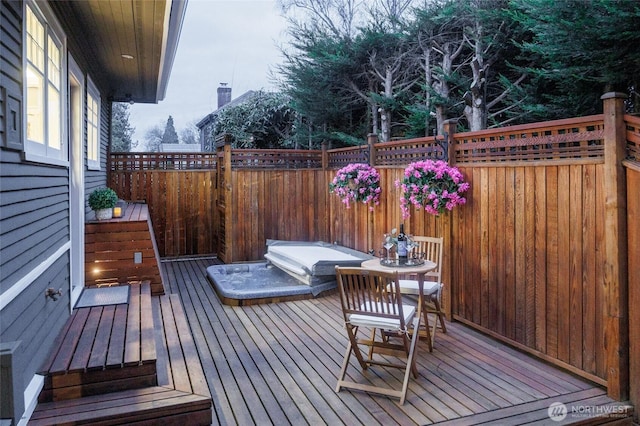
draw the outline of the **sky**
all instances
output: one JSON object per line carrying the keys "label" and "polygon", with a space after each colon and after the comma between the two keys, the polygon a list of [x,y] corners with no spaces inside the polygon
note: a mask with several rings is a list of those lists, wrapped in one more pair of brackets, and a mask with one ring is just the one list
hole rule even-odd
{"label": "sky", "polygon": [[223,82],[232,88],[232,100],[249,90],[272,90],[276,89],[269,72],[283,60],[279,47],[286,39],[286,21],[280,14],[275,1],[267,0],[189,0],[165,98],[157,104],[133,104],[130,109],[130,123],[135,129],[133,140],[144,144],[144,134],[155,125],[164,130],[169,115],[173,117],[175,128],[179,135],[184,127],[200,120],[217,108],[217,89]]}

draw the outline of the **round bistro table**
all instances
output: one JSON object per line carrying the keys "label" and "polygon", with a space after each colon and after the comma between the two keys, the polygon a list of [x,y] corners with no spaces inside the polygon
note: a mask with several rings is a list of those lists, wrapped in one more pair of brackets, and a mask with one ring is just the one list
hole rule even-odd
{"label": "round bistro table", "polygon": [[429,351],[433,350],[427,310],[425,306],[424,285],[425,274],[434,269],[437,265],[433,262],[425,259],[423,263],[416,265],[406,265],[394,264],[388,265],[382,264],[380,258],[377,258],[364,261],[361,265],[362,268],[375,271],[390,272],[397,272],[399,276],[406,275],[416,275],[419,286],[418,309],[417,315],[423,315],[425,329],[421,336],[426,337],[428,343]]}

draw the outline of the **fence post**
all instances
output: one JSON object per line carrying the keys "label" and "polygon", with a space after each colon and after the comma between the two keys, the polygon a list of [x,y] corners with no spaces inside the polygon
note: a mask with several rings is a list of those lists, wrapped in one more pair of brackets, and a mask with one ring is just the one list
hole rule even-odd
{"label": "fence post", "polygon": [[218,257],[225,263],[232,263],[233,259],[233,236],[235,231],[233,225],[233,211],[232,207],[233,201],[233,196],[231,161],[231,136],[226,134],[222,139],[216,142],[217,156],[217,169],[218,195],[218,227],[217,231],[218,235]]}
{"label": "fence post", "polygon": [[[448,284],[443,287],[442,301],[446,317],[451,321],[453,312],[453,277],[452,273],[453,269],[453,263],[454,243],[452,238],[453,232],[453,216],[456,211],[450,211],[442,215],[442,225],[443,248],[442,271],[442,282]],[[447,135],[448,144],[443,148],[447,150],[445,154],[450,166],[454,167],[456,163],[455,152],[454,148],[455,142],[455,134],[458,121],[454,118],[443,122],[443,130]]]}
{"label": "fence post", "polygon": [[321,156],[322,170],[327,170],[328,168],[328,156],[327,147],[328,145],[326,141],[321,142],[321,148],[322,152]]}
{"label": "fence post", "polygon": [[626,129],[624,121],[624,104],[625,94],[610,92],[602,95],[604,116],[604,180],[605,202],[605,263],[604,267],[605,321],[605,346],[607,366],[607,387],[609,396],[617,400],[627,399],[629,393],[628,286],[626,182],[625,170],[622,163],[626,156]]}
{"label": "fence post", "polygon": [[378,135],[374,133],[369,133],[367,139],[368,146],[369,152],[369,165],[373,167],[375,167],[376,163],[376,155],[375,144],[378,143]]}
{"label": "fence post", "polygon": [[455,139],[456,129],[458,121],[457,119],[446,120],[443,124],[443,129],[446,134],[448,139],[447,152],[447,156],[449,165],[453,167],[456,163],[455,146]]}

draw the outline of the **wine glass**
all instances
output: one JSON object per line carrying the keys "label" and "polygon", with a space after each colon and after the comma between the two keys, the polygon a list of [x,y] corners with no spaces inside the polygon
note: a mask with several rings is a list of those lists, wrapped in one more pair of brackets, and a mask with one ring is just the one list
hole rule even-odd
{"label": "wine glass", "polygon": [[391,234],[384,234],[384,238],[383,245],[387,252],[387,262],[390,262],[390,250],[394,245]]}
{"label": "wine glass", "polygon": [[418,242],[415,241],[411,235],[407,235],[407,250],[409,254],[407,264],[409,265],[413,265],[414,263],[414,257],[413,252],[414,248],[418,247],[419,246]]}

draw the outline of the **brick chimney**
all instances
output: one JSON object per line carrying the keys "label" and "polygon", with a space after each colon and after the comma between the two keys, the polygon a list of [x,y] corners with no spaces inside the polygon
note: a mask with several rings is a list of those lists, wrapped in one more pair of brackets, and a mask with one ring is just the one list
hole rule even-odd
{"label": "brick chimney", "polygon": [[231,101],[231,91],[232,91],[231,87],[227,87],[227,83],[220,83],[220,87],[218,87],[217,91],[218,109],[225,105]]}

